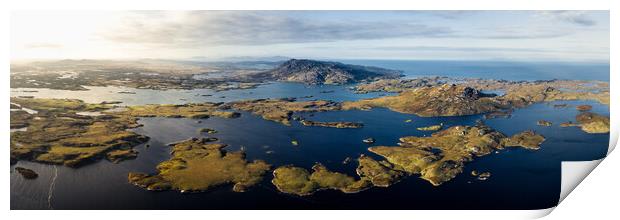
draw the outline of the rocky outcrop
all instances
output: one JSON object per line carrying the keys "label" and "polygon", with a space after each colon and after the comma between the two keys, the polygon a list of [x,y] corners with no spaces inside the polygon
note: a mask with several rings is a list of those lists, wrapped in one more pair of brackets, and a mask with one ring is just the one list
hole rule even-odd
{"label": "rocky outcrop", "polygon": [[15,167],[15,169],[23,178],[28,179],[34,179],[38,177],[38,174],[34,171],[33,170],[21,167]]}

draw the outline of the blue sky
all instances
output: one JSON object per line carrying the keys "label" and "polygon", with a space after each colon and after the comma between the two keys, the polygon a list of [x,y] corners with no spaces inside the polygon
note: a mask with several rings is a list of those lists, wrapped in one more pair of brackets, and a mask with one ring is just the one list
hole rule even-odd
{"label": "blue sky", "polygon": [[301,58],[334,59],[405,59],[428,60],[484,60],[609,62],[609,11],[107,11],[72,11],[38,12],[18,11],[11,14],[11,59],[43,58],[47,59],[82,58],[107,59],[158,58],[169,59],[202,59],[215,60],[230,57],[256,57],[283,56]]}

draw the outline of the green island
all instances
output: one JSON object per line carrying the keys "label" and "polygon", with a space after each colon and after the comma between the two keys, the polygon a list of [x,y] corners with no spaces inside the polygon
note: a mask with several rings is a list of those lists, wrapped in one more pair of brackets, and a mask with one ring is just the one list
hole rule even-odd
{"label": "green island", "polygon": [[458,174],[462,172],[465,162],[471,161],[476,157],[484,156],[494,151],[513,146],[518,146],[533,150],[538,149],[539,145],[544,141],[544,137],[531,131],[522,132],[509,137],[482,124],[472,126],[454,126],[438,132],[434,133],[429,137],[404,137],[400,139],[399,146],[373,146],[367,150],[383,157],[392,165],[394,170],[402,171],[410,175],[415,174],[419,174],[421,178],[426,180],[436,186],[452,179]]}
{"label": "green island", "polygon": [[49,99],[11,98],[11,102],[30,112],[19,110],[11,112],[11,125],[22,124],[24,129],[11,134],[10,145],[11,164],[19,160],[26,160],[45,163],[58,164],[75,167],[104,158],[114,162],[136,157],[136,153],[130,149],[147,141],[148,137],[126,130],[128,129],[138,127],[137,118],[121,115],[109,115],[105,114],[97,116],[82,115],[77,113],[86,112],[101,111],[114,108],[106,104],[87,104],[79,100],[63,99]]}
{"label": "green island", "polygon": [[265,99],[249,100],[227,103],[222,107],[230,108],[242,111],[247,111],[253,114],[260,115],[263,119],[273,121],[291,126],[290,120],[293,113],[298,112],[311,112],[332,111],[340,109],[340,105],[336,102],[320,100],[316,101],[303,101],[299,102],[292,98],[283,98],[281,99]]}
{"label": "green island", "polygon": [[168,160],[161,163],[157,166],[158,173],[153,175],[132,172],[128,174],[128,178],[129,182],[135,185],[152,191],[167,190],[176,190],[182,192],[198,192],[205,191],[214,187],[226,184],[233,184],[233,190],[236,192],[243,192],[260,181],[265,173],[270,169],[270,165],[261,160],[257,160],[249,162],[245,159],[245,155],[242,151],[228,152],[222,149],[228,145],[219,143],[211,143],[212,140],[194,138],[188,140],[172,144],[172,157]]}
{"label": "green island", "polygon": [[273,172],[273,178],[272,182],[281,192],[303,196],[310,195],[317,191],[329,189],[339,190],[345,193],[354,193],[359,192],[370,187],[370,182],[366,179],[356,179],[345,174],[329,171],[326,167],[321,164],[315,164],[312,168],[312,174],[306,169],[289,165],[276,168]]}

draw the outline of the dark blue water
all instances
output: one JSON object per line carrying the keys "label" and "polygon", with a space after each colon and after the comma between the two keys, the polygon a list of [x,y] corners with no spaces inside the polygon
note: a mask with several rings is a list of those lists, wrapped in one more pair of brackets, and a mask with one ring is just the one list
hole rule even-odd
{"label": "dark blue water", "polygon": [[[376,145],[395,145],[400,137],[413,135],[418,136],[429,135],[433,132],[417,131],[417,127],[443,123],[447,126],[456,125],[472,125],[483,116],[479,115],[456,117],[424,118],[395,112],[385,109],[375,109],[371,111],[347,111],[304,114],[309,119],[320,121],[357,121],[366,124],[362,129],[343,129],[302,126],[296,122],[291,126],[286,126],[246,113],[236,119],[209,118],[199,124],[193,119],[147,118],[139,120],[145,126],[135,130],[139,133],[151,136],[150,148],[135,147],[140,153],[137,159],[116,164],[103,161],[75,169],[20,161],[17,165],[36,170],[41,176],[34,180],[23,180],[17,173],[11,172],[11,209],[270,209],[537,209],[553,207],[557,202],[560,190],[560,161],[571,160],[592,160],[602,158],[607,153],[608,134],[597,135],[584,133],[576,127],[560,128],[558,123],[573,120],[578,113],[573,106],[580,104],[594,105],[593,111],[605,115],[609,115],[608,106],[590,102],[572,101],[536,104],[524,109],[516,110],[511,118],[490,119],[484,121],[490,126],[508,135],[532,128],[547,138],[539,150],[535,151],[518,148],[511,148],[476,159],[465,166],[465,171],[454,179],[440,186],[436,187],[414,175],[388,188],[375,188],[355,194],[347,194],[331,190],[318,192],[311,196],[301,197],[279,193],[270,182],[272,177],[269,173],[261,184],[244,193],[234,193],[229,186],[222,186],[207,192],[194,194],[181,194],[177,192],[149,192],[127,183],[127,173],[132,171],[145,172],[154,172],[157,164],[169,158],[168,143],[205,135],[197,132],[199,128],[209,127],[218,130],[217,134],[211,135],[230,145],[226,150],[246,149],[248,159],[262,159],[276,166],[288,164],[309,168],[316,162],[322,163],[332,170],[355,175],[356,161],[343,166],[342,162],[347,156],[356,159],[361,153],[377,157],[366,150],[368,146],[360,141],[365,138],[374,137],[377,141]],[[468,174],[473,169],[492,172],[491,179],[480,182]],[[48,198],[54,169],[59,171],[49,205]],[[536,121],[544,119],[555,123],[550,127],[537,126]],[[559,103],[569,103],[569,107],[557,109],[551,105]],[[299,146],[291,146],[291,139],[299,140]],[[404,123],[408,119],[412,119],[412,123]]]}
{"label": "dark blue water", "polygon": [[407,77],[433,76],[462,77],[467,78],[503,79],[508,80],[544,80],[557,79],[580,80],[590,80],[609,81],[610,77],[610,67],[609,63],[590,63],[568,62],[519,62],[497,61],[431,61],[391,60],[341,60],[341,62],[353,64],[376,66],[386,68],[402,70]]}

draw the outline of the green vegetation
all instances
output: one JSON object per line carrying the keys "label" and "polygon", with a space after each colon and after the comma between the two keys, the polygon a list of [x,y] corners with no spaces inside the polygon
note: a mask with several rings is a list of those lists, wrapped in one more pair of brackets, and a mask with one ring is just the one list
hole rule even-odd
{"label": "green vegetation", "polygon": [[309,112],[330,111],[339,110],[340,108],[339,104],[335,102],[322,100],[316,101],[312,101],[296,102],[295,99],[260,99],[256,100],[251,100],[228,103],[225,106],[242,111],[247,111],[261,116],[265,119],[281,123],[286,125],[290,125],[291,115],[295,112]]}
{"label": "green vegetation", "polygon": [[527,149],[531,149],[535,150],[540,148],[540,144],[546,139],[541,135],[537,134],[533,131],[529,130],[528,131],[524,131],[507,138],[502,139],[502,145],[509,147],[522,147]]}
{"label": "green vegetation", "polygon": [[183,117],[188,118],[194,118],[198,119],[211,117],[234,118],[241,116],[236,112],[222,111],[220,107],[221,103],[213,103],[205,102],[207,103],[175,105],[171,104],[163,105],[155,105],[133,106],[127,108],[127,111],[123,112],[119,112],[119,114],[124,114],[136,117],[166,117],[179,118]]}
{"label": "green vegetation", "polygon": [[282,166],[275,169],[273,173],[274,177],[272,182],[281,192],[303,196],[308,195],[320,190],[331,189],[339,190],[346,193],[353,193],[361,191],[370,187],[370,182],[366,179],[362,179],[358,180],[345,174],[330,171],[324,166],[320,164],[317,164],[312,167],[312,174],[303,168],[291,166]]}
{"label": "green vegetation", "polygon": [[530,149],[539,149],[536,144],[540,144],[545,138],[532,132],[528,131],[520,133],[512,137],[508,138],[503,134],[481,124],[474,126],[455,126],[432,134],[431,137],[404,137],[400,139],[399,146],[380,146],[370,147],[368,150],[385,158],[391,165],[393,170],[402,171],[408,174],[418,174],[424,179],[436,186],[450,180],[460,173],[461,173],[465,162],[473,160],[475,156],[484,156],[496,150],[502,149],[506,146],[521,146]]}
{"label": "green vegetation", "polygon": [[401,171],[395,170],[394,165],[386,161],[377,161],[370,157],[369,156],[361,155],[359,159],[359,165],[357,169],[357,173],[360,177],[369,179],[374,186],[387,187],[395,183],[401,179],[405,174],[405,173]]}
{"label": "green vegetation", "polygon": [[584,112],[576,116],[576,120],[580,123],[581,128],[584,132],[591,133],[609,133],[610,127],[610,123],[609,118],[595,113],[588,112]]}
{"label": "green vegetation", "polygon": [[537,125],[542,126],[546,126],[548,127],[552,125],[552,122],[551,122],[544,120],[539,120],[538,122],[537,120]]}
{"label": "green vegetation", "polygon": [[498,111],[505,107],[491,97],[486,97],[477,90],[466,86],[444,84],[444,85],[432,87],[422,87],[410,90],[404,91],[395,96],[389,96],[342,103],[342,110],[358,109],[365,110],[375,107],[385,107],[397,112],[413,114],[424,117],[447,116],[456,116],[477,114]]}
{"label": "green vegetation", "polygon": [[110,115],[92,116],[78,115],[77,112],[90,111],[98,111],[112,108],[112,106],[104,104],[87,104],[79,100],[61,99],[33,99],[11,98],[11,102],[18,104],[22,107],[38,111],[27,118],[19,111],[10,112],[12,123],[27,124],[27,130],[12,132],[10,146],[11,160],[27,160],[46,163],[59,164],[75,167],[104,158],[117,162],[121,160],[120,152],[126,151],[137,145],[146,142],[149,138],[126,130],[139,126],[136,119],[132,117]]}
{"label": "green vegetation", "polygon": [[157,165],[158,174],[152,175],[137,173],[129,173],[128,178],[129,182],[133,184],[149,190],[177,190],[183,192],[193,192],[204,191],[220,185],[229,184],[233,184],[233,190],[237,192],[242,192],[259,182],[264,174],[270,169],[270,165],[263,161],[259,160],[249,162],[245,160],[245,155],[242,151],[234,152],[227,152],[222,149],[228,145],[217,143],[211,143],[209,139],[202,139],[193,138],[172,145],[172,158]]}

